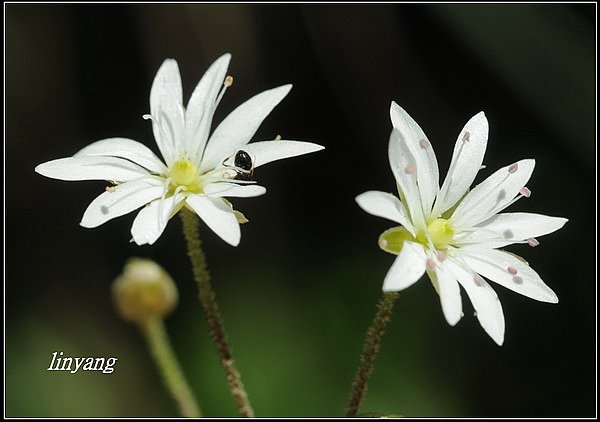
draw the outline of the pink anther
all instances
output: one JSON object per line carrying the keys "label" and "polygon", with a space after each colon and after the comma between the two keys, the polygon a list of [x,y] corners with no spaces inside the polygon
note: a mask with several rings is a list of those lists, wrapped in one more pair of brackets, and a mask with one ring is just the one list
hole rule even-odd
{"label": "pink anther", "polygon": [[519,192],[522,196],[527,197],[527,198],[531,196],[531,192],[527,187],[523,187]]}

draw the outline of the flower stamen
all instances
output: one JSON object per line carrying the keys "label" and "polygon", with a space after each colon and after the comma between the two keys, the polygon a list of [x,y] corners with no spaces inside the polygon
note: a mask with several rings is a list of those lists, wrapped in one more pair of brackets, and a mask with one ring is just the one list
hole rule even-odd
{"label": "flower stamen", "polygon": [[211,115],[215,112],[214,111],[220,102],[224,95],[227,88],[232,86],[233,82],[233,77],[229,75],[224,79],[223,85],[219,93],[219,94],[214,103]]}
{"label": "flower stamen", "polygon": [[[225,79],[218,95],[211,107],[208,108],[200,120],[199,125],[201,132],[198,136],[202,139],[207,139],[209,130],[211,129],[210,121],[211,122],[217,107],[224,95],[228,87],[232,86],[233,82],[233,76],[228,75]],[[200,144],[202,148],[201,154],[196,154],[202,157],[206,147],[206,143]],[[197,151],[198,153],[201,151]]]}
{"label": "flower stamen", "polygon": [[[419,237],[422,244],[426,244],[425,240],[429,243],[429,247],[432,249],[446,248],[453,241],[454,233],[454,229],[448,220],[439,218],[429,223],[425,231]],[[440,259],[441,262],[444,259]]]}
{"label": "flower stamen", "polygon": [[[510,201],[500,207],[496,206],[483,213],[482,221],[488,218],[513,204],[522,197],[527,197],[531,196],[531,191],[527,187],[523,187],[517,196]],[[497,204],[499,204],[502,200],[506,198],[506,191],[503,189],[497,190],[508,178],[510,175],[515,173],[518,169],[518,163],[514,163],[507,168],[508,175],[507,173],[494,187],[490,189],[490,192],[497,192]],[[473,211],[470,210],[465,212],[463,219],[471,219]],[[477,212],[481,213],[477,206],[471,207]],[[487,198],[480,198],[480,203],[487,200]],[[461,232],[465,229],[461,228]]]}
{"label": "flower stamen", "polygon": [[[168,143],[171,148],[175,147],[173,145],[174,134],[170,138],[165,131],[163,126],[162,121],[158,116],[154,116],[151,114],[145,114],[141,117],[145,120],[150,120],[158,128],[160,137],[166,143]],[[169,124],[170,129],[173,134],[173,128],[168,119],[166,119]]]}
{"label": "flower stamen", "polygon": [[[463,151],[464,146],[470,142],[470,132],[465,131],[460,144],[458,153],[456,155],[456,159],[453,159],[450,164],[450,168],[448,170],[448,175],[453,175],[456,167],[457,166]],[[445,202],[445,199],[448,193],[449,184],[443,184],[441,189],[437,196],[433,210],[434,215],[437,214],[442,214],[438,212],[439,205]],[[470,144],[468,148],[471,148]]]}
{"label": "flower stamen", "polygon": [[527,187],[523,187],[519,192],[522,196],[529,198],[531,196],[531,192]]}
{"label": "flower stamen", "polygon": [[[513,204],[520,199],[524,197],[528,198],[530,197],[532,192],[526,187],[524,187],[519,191],[519,195],[518,195],[505,205],[502,209],[506,208]],[[499,212],[501,210],[495,210],[494,214],[495,213]]]}
{"label": "flower stamen", "polygon": [[167,193],[168,193],[171,180],[171,178],[167,178],[165,181],[163,192],[161,196],[159,207],[159,225],[162,225],[163,221],[162,215],[163,217],[164,204],[166,197]]}

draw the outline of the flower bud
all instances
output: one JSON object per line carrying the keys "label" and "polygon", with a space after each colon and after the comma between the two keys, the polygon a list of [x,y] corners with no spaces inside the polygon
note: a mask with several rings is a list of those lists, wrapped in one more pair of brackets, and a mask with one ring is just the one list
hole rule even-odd
{"label": "flower bud", "polygon": [[142,323],[154,317],[162,318],[169,314],[177,305],[178,297],[178,292],[174,282],[167,272],[152,260],[139,258],[132,258],[126,264],[123,272],[114,282],[112,288],[113,297],[119,314],[126,320],[138,323]]}

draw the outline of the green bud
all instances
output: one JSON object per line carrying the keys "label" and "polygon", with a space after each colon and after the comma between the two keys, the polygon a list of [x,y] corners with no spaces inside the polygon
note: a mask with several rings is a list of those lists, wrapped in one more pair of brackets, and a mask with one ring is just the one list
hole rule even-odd
{"label": "green bud", "polygon": [[123,272],[114,282],[112,288],[113,297],[118,311],[122,318],[132,322],[143,323],[154,317],[162,318],[169,314],[176,306],[178,301],[178,292],[174,282],[167,272],[152,260],[139,258],[131,258],[126,264]]}

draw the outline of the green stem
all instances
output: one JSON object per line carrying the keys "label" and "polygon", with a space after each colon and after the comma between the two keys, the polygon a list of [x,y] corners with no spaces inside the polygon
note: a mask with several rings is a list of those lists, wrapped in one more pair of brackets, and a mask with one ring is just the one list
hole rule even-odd
{"label": "green stem", "polygon": [[387,324],[390,320],[394,305],[398,297],[398,292],[383,293],[377,306],[377,312],[370,327],[367,332],[360,360],[360,364],[354,379],[352,386],[351,398],[346,410],[346,416],[350,417],[355,416],[364,397],[366,392],[368,379],[373,370],[373,364],[379,350],[382,337],[384,335]]}
{"label": "green stem", "polygon": [[245,417],[254,417],[254,412],[251,406],[232,355],[216,300],[216,296],[210,282],[210,277],[206,267],[206,262],[199,236],[199,221],[197,215],[184,207],[180,213],[183,223],[183,231],[187,243],[187,247],[193,270],[194,278],[198,285],[199,291],[199,296],[209,327],[211,335],[220,357],[222,367],[225,371],[230,390],[240,414]]}
{"label": "green stem", "polygon": [[168,335],[165,328],[163,320],[158,317],[148,319],[146,322],[139,324],[147,342],[152,356],[158,368],[169,391],[177,403],[179,408],[180,414],[185,417],[194,418],[201,417],[201,411],[188,384],[187,383],[170,343]]}

